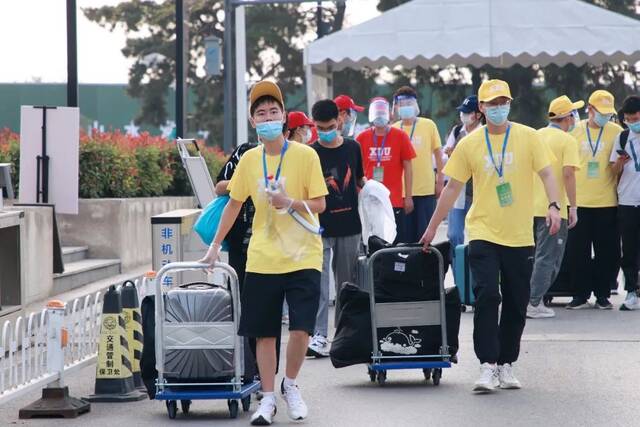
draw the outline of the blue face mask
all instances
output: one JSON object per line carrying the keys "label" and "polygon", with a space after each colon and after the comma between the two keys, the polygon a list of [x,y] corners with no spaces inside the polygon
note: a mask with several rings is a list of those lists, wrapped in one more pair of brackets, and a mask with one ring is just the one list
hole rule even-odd
{"label": "blue face mask", "polygon": [[505,104],[507,105],[503,105],[492,107],[486,108],[486,118],[493,124],[497,126],[501,126],[507,121],[510,110],[510,104]]}
{"label": "blue face mask", "polygon": [[382,127],[388,125],[389,121],[387,117],[377,116],[379,117],[374,118],[373,122],[372,122],[375,127]]}
{"label": "blue face mask", "polygon": [[283,125],[282,121],[269,121],[256,124],[256,131],[259,138],[268,141],[272,141],[277,139],[282,134],[283,130]]}
{"label": "blue face mask", "polygon": [[576,124],[575,126],[575,122],[571,124],[567,131],[569,133],[573,132],[574,129],[575,131]]}
{"label": "blue face mask", "polygon": [[329,143],[333,142],[336,139],[337,135],[337,131],[338,130],[334,129],[330,131],[318,131],[318,137],[322,142]]}
{"label": "blue face mask", "polygon": [[407,106],[402,106],[398,107],[398,112],[401,119],[406,120],[414,118],[416,115],[416,111],[414,106],[413,105],[409,105]]}
{"label": "blue face mask", "polygon": [[596,124],[600,127],[604,127],[610,120],[611,116],[610,114],[602,114],[596,111],[595,114],[594,120]]}
{"label": "blue face mask", "polygon": [[634,133],[640,134],[640,121],[637,122],[631,123],[629,123],[625,122],[629,129]]}

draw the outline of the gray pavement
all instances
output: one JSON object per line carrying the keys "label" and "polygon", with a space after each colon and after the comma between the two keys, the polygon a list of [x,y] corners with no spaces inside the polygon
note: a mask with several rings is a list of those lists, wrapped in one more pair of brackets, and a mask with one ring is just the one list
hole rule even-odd
{"label": "gray pavement", "polygon": [[[490,395],[475,395],[470,390],[478,374],[478,363],[474,356],[472,338],[472,313],[463,313],[460,334],[459,364],[444,371],[442,381],[438,387],[425,383],[421,371],[390,371],[384,388],[370,382],[364,365],[334,369],[328,359],[307,359],[298,382],[310,409],[310,416],[303,424],[315,426],[513,426],[608,426],[640,426],[640,413],[637,402],[640,389],[640,312],[622,312],[618,310],[623,299],[623,295],[612,297],[615,309],[611,311],[588,310],[572,311],[556,306],[557,318],[551,319],[528,320],[525,330],[519,363],[515,364],[516,374],[525,387],[520,390],[502,390]],[[169,419],[163,402],[145,400],[140,402],[119,404],[92,403],[91,412],[73,420],[18,420],[18,409],[41,397],[39,391],[0,407],[0,425],[107,427],[194,425],[244,426],[249,424],[249,415],[242,413],[237,420],[229,420],[226,401],[195,401],[187,418],[180,413],[174,421]],[[76,397],[87,396],[93,392],[96,367],[88,367],[68,377],[71,394]],[[279,400],[279,411],[275,425],[297,424],[287,418],[284,402]],[[447,228],[442,226],[436,240],[443,240]],[[450,273],[446,283],[452,284]]]}
{"label": "gray pavement", "polygon": [[[640,312],[631,312],[587,310],[574,312],[557,307],[557,318],[528,321],[525,332],[520,360],[515,371],[525,387],[521,390],[497,392],[491,395],[475,395],[469,390],[479,371],[471,340],[472,326],[472,313],[462,314],[460,363],[445,371],[440,386],[425,384],[420,371],[389,371],[387,384],[383,387],[370,383],[364,365],[335,370],[328,359],[309,359],[305,364],[299,382],[310,409],[310,415],[305,424],[317,426],[393,426],[397,425],[474,426],[496,426],[517,424],[521,426],[640,426],[637,401],[640,382]],[[188,418],[180,414],[175,420],[168,419],[163,402],[148,401],[120,404],[93,403],[91,412],[73,420],[18,420],[18,409],[39,397],[39,391],[0,407],[0,425],[109,427],[113,426],[212,425],[229,426],[248,425],[248,414],[241,414],[238,420],[228,420],[225,401],[194,401]],[[88,367],[67,378],[71,394],[78,397],[89,395],[94,385],[95,367]],[[276,422],[281,425],[291,424],[286,415],[284,403],[280,400]],[[623,297],[619,296],[612,299],[617,308]]]}

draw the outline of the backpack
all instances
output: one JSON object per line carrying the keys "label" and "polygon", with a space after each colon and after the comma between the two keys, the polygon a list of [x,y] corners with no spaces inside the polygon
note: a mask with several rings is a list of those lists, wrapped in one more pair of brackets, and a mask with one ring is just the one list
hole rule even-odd
{"label": "backpack", "polygon": [[629,136],[630,134],[630,130],[628,129],[626,129],[622,131],[620,135],[620,146],[622,150],[625,150],[625,147],[628,141]]}
{"label": "backpack", "polygon": [[457,143],[460,134],[464,125],[461,124],[456,126],[453,129],[453,134],[454,138],[456,141]]}

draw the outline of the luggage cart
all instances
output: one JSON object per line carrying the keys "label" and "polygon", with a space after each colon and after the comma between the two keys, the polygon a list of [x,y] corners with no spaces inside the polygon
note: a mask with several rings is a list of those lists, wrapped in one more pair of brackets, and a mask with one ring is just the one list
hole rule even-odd
{"label": "luggage cart", "polygon": [[[237,274],[228,264],[216,262],[214,269],[220,269],[228,276],[230,284],[228,290],[232,299],[233,317],[231,322],[219,322],[203,324],[195,322],[191,324],[178,324],[165,322],[165,305],[162,286],[163,278],[169,271],[182,270],[207,270],[209,265],[193,262],[177,262],[167,264],[158,272],[155,284],[155,299],[156,303],[155,318],[155,341],[157,378],[155,399],[165,401],[169,417],[172,419],[176,417],[178,400],[184,415],[188,414],[192,400],[227,400],[230,417],[237,418],[239,411],[239,400],[244,411],[250,410],[251,394],[259,391],[261,386],[259,381],[254,380],[243,383],[243,342],[237,333],[240,315],[239,290]],[[165,375],[165,350],[193,350],[195,349],[232,350],[234,359],[233,367],[234,375],[229,381],[205,383],[168,381]],[[198,332],[199,343],[179,342],[180,333],[188,328],[193,333]],[[166,341],[171,341],[170,346]]]}
{"label": "luggage cart", "polygon": [[[376,382],[382,386],[386,383],[388,370],[422,369],[426,381],[431,379],[434,385],[439,385],[442,374],[442,368],[451,368],[451,356],[448,350],[445,305],[444,272],[444,262],[442,254],[434,246],[429,249],[438,258],[439,282],[439,301],[421,301],[380,303],[376,302],[373,272],[374,263],[383,254],[406,254],[420,252],[423,246],[413,245],[406,245],[397,247],[381,249],[373,253],[367,261],[365,271],[365,279],[369,292],[373,344],[372,363],[368,364],[368,372],[371,382]],[[424,355],[395,355],[389,356],[383,355],[378,338],[378,328],[434,326],[440,325],[441,340],[440,353]]]}

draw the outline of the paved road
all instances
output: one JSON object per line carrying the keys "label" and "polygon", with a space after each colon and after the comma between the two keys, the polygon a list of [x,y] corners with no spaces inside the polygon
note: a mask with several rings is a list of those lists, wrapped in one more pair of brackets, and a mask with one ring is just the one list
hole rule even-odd
{"label": "paved road", "polygon": [[[469,390],[478,370],[471,343],[472,315],[465,312],[462,319],[460,363],[445,372],[439,388],[423,382],[420,371],[391,372],[384,388],[370,383],[363,365],[335,370],[327,359],[306,361],[300,383],[310,409],[310,416],[306,424],[316,426],[425,426],[496,426],[517,424],[521,426],[639,426],[640,422],[637,402],[640,385],[640,313],[615,311],[607,312],[592,310],[573,312],[557,308],[558,317],[553,320],[528,321],[517,373],[525,388],[517,391],[500,391],[492,395],[475,395]],[[91,412],[75,420],[21,420],[17,418],[19,408],[38,398],[38,392],[0,408],[0,425],[110,427],[114,426],[213,425],[227,426],[248,425],[248,416],[242,413],[238,420],[227,420],[226,403],[219,401],[194,402],[191,415],[187,418],[179,414],[177,420],[169,420],[162,402],[147,401],[123,404],[92,404]],[[83,396],[91,393],[96,369],[89,367],[70,376],[68,382],[73,396]],[[282,402],[276,419],[278,424],[289,424]],[[617,306],[622,297],[613,297]]]}
{"label": "paved road", "polygon": [[[526,427],[640,426],[640,414],[637,401],[640,390],[640,312],[618,312],[622,296],[612,297],[616,311],[585,310],[575,312],[556,307],[557,318],[528,321],[525,331],[520,360],[516,365],[516,374],[525,387],[521,390],[497,392],[491,395],[473,395],[471,387],[478,374],[478,363],[474,356],[472,341],[472,313],[463,313],[461,322],[459,364],[445,371],[439,387],[424,383],[421,371],[395,371],[389,373],[387,385],[383,388],[369,382],[364,365],[335,370],[328,359],[306,361],[299,382],[310,409],[310,415],[305,424],[312,426],[465,426],[482,427],[511,426]],[[93,403],[91,412],[73,420],[18,420],[18,409],[39,398],[39,391],[0,407],[0,426],[6,425],[84,427],[174,426],[178,424],[192,426],[248,426],[248,414],[241,414],[238,420],[229,420],[225,401],[194,401],[189,418],[179,414],[176,420],[169,420],[163,403],[149,400],[133,403],[119,404]],[[93,392],[96,367],[88,367],[67,378],[71,394],[77,397],[87,396]],[[276,423],[280,425],[295,424],[287,419],[284,403],[280,402]],[[442,227],[436,240],[443,240],[446,228]],[[449,274],[447,284],[453,282]]]}

